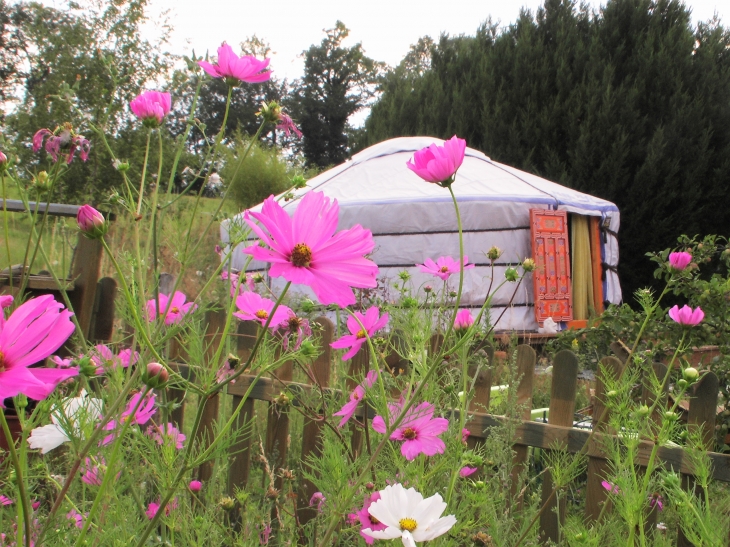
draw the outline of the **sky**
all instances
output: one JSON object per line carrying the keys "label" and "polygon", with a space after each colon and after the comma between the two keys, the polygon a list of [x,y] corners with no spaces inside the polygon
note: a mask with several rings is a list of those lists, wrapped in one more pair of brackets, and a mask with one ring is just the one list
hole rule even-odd
{"label": "sky", "polygon": [[[341,20],[351,31],[344,45],[350,46],[360,42],[369,57],[393,66],[398,64],[418,38],[427,34],[436,40],[441,33],[473,35],[479,25],[490,17],[505,27],[516,20],[522,6],[533,11],[545,2],[541,0],[369,0],[358,2],[347,0],[278,0],[274,2],[253,2],[248,0],[150,0],[150,23],[144,32],[151,37],[160,30],[154,28],[167,10],[173,30],[168,51],[177,54],[190,54],[194,48],[196,55],[204,55],[206,50],[213,56],[221,42],[226,41],[236,49],[239,43],[254,34],[269,43],[273,52],[271,66],[278,78],[291,80],[302,75],[304,62],[300,54],[312,44],[319,44],[324,37],[323,28],[333,28],[337,20]],[[716,12],[726,24],[730,17],[730,2],[726,0],[689,0],[685,3],[692,8],[694,22],[709,20]],[[601,1],[587,0],[591,7],[599,9]]]}

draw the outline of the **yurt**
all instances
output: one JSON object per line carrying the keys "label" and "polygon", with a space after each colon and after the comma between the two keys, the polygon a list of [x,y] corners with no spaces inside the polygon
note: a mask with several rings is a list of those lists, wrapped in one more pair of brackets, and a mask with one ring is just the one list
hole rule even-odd
{"label": "yurt", "polygon": [[[568,188],[494,161],[481,152],[468,148],[452,188],[457,199],[462,221],[465,254],[475,267],[464,271],[462,307],[478,308],[484,304],[488,288],[500,285],[507,267],[515,267],[521,272],[520,263],[531,256],[538,265],[533,273],[526,276],[515,292],[516,283],[506,283],[494,296],[489,314],[498,331],[536,331],[548,317],[561,326],[578,325],[610,303],[621,303],[621,291],[616,270],[619,258],[617,236],[620,220],[618,208],[612,203]],[[317,191],[337,200],[340,208],[339,230],[358,224],[372,231],[376,245],[372,258],[380,267],[379,284],[385,295],[401,271],[409,271],[414,290],[426,284],[441,288],[441,280],[421,271],[416,265],[448,255],[458,259],[459,251],[457,218],[448,189],[425,182],[407,168],[406,163],[416,151],[442,140],[428,137],[405,137],[392,139],[367,148],[348,161],[309,180],[305,188],[296,191],[294,199],[280,202],[285,210],[292,215],[305,192]],[[242,269],[248,257],[240,252],[245,246],[241,243],[231,255],[233,269]],[[221,238],[227,245],[231,223],[242,224],[242,214],[221,224]],[[491,262],[486,253],[495,246],[504,251],[497,260]],[[247,271],[266,271],[266,264],[252,262]],[[456,275],[447,282],[455,289],[458,283]],[[283,285],[283,280],[271,279],[273,287]],[[292,287],[306,294],[308,287]]]}

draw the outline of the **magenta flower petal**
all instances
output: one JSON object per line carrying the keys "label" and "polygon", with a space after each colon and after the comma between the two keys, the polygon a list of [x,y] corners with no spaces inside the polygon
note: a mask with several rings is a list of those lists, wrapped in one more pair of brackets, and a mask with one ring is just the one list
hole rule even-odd
{"label": "magenta flower petal", "polygon": [[156,126],[160,125],[165,117],[171,110],[171,94],[155,91],[145,91],[130,102],[130,108],[135,115],[144,122]]}
{"label": "magenta flower petal", "polygon": [[380,316],[378,307],[373,306],[366,311],[365,315],[359,312],[354,312],[353,316],[349,316],[347,322],[347,327],[351,334],[342,337],[331,344],[331,348],[342,349],[349,346],[351,349],[343,355],[342,360],[346,360],[352,358],[360,349],[365,344],[367,337],[371,338],[375,333],[386,325],[389,317],[387,313]]}
{"label": "magenta flower petal", "polygon": [[677,271],[683,271],[691,263],[692,259],[692,255],[687,252],[673,252],[669,254],[669,263],[671,268]]}
{"label": "magenta flower petal", "polygon": [[413,158],[407,162],[407,167],[425,181],[438,184],[445,187],[451,184],[457,171],[463,162],[466,146],[466,141],[455,136],[440,146],[433,144],[415,153]]}
{"label": "magenta flower petal", "polygon": [[322,304],[336,303],[342,307],[356,303],[352,287],[373,289],[376,285],[377,265],[363,257],[374,249],[374,242],[371,232],[358,226],[335,233],[339,210],[336,200],[331,201],[320,192],[309,192],[304,196],[291,219],[272,196],[265,201],[261,213],[249,212],[244,218],[268,249],[255,244],[245,249],[244,253],[252,255],[254,259],[272,263],[269,273],[273,277],[284,277],[287,281],[310,286]]}
{"label": "magenta flower petal", "polygon": [[205,61],[197,62],[206,73],[215,78],[223,78],[251,83],[261,83],[269,80],[271,76],[271,71],[265,71],[270,61],[267,59],[261,61],[252,56],[243,56],[239,58],[228,44],[224,43],[218,48],[218,63],[214,65]]}
{"label": "magenta flower petal", "polygon": [[[390,439],[396,441],[402,441],[401,453],[410,461],[422,453],[429,456],[445,452],[445,443],[437,437],[448,429],[448,420],[443,418],[433,418],[434,407],[431,403],[425,402],[409,409],[398,428],[391,434]],[[389,404],[390,423],[394,423],[401,411],[401,404]],[[373,429],[381,433],[386,433],[385,421],[382,417],[376,416],[373,421]]]}
{"label": "magenta flower petal", "polygon": [[468,256],[465,255],[462,262],[463,266],[461,269],[458,261],[449,256],[443,256],[438,258],[436,262],[429,258],[425,259],[424,264],[417,265],[422,273],[429,273],[445,281],[452,275],[459,272],[462,268],[463,270],[475,268],[475,264],[468,264]]}
{"label": "magenta flower petal", "polygon": [[670,309],[668,313],[671,319],[683,326],[697,326],[704,318],[704,313],[700,307],[693,309],[685,304],[681,309],[676,305]]}

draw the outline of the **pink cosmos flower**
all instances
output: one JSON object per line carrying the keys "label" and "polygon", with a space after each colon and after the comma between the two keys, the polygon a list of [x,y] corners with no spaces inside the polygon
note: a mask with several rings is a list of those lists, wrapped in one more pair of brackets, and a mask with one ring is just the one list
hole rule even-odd
{"label": "pink cosmos flower", "polygon": [[23,393],[31,399],[42,400],[49,396],[59,382],[78,375],[78,368],[50,368],[42,367],[28,368],[34,364],[43,360],[57,350],[73,332],[75,327],[70,319],[72,313],[64,309],[63,305],[55,301],[52,295],[45,295],[29,300],[18,307],[0,327],[0,405],[4,399]]}
{"label": "pink cosmos flower", "polygon": [[[424,261],[424,264],[416,264],[420,267],[420,271],[424,273],[429,273],[440,278],[445,281],[453,274],[458,273],[460,269],[458,261],[449,256],[441,256],[435,263],[432,259],[428,258]],[[467,264],[468,260],[468,256],[465,255],[463,259],[463,270],[475,268],[475,264]]]}
{"label": "pink cosmos flower", "polygon": [[208,74],[214,78],[225,78],[229,85],[234,85],[241,81],[249,83],[261,83],[269,80],[271,76],[271,71],[264,71],[269,64],[270,60],[268,58],[261,61],[252,56],[243,56],[239,58],[228,44],[224,42],[218,49],[218,57],[217,64],[213,65],[205,61],[199,61],[198,65],[202,67]]}
{"label": "pink cosmos flower", "polygon": [[0,295],[0,331],[2,330],[5,324],[5,315],[2,310],[11,307],[15,298],[11,295]]}
{"label": "pink cosmos flower", "polygon": [[687,252],[673,252],[669,254],[669,263],[671,268],[677,271],[683,271],[691,263],[692,259],[692,255]]}
{"label": "pink cosmos flower", "polygon": [[245,277],[239,282],[240,274],[226,271],[224,270],[221,274],[221,280],[229,280],[230,284],[230,294],[233,299],[239,294],[243,294],[246,290],[255,291],[255,282],[252,274],[245,274]]}
{"label": "pink cosmos flower", "polygon": [[284,130],[286,136],[290,136],[292,132],[299,138],[302,138],[302,133],[297,127],[291,118],[291,117],[285,114],[281,113],[279,122],[276,126],[276,129]]}
{"label": "pink cosmos flower", "polygon": [[461,165],[465,155],[466,141],[454,136],[442,145],[433,144],[415,153],[413,158],[407,162],[407,167],[425,181],[446,187],[453,183],[455,174]]}
{"label": "pink cosmos flower", "polygon": [[149,90],[142,93],[130,102],[130,107],[133,113],[147,125],[158,126],[162,123],[163,119],[171,110],[171,97],[170,93],[154,91]]}
{"label": "pink cosmos flower", "polygon": [[101,486],[103,481],[104,474],[106,470],[106,461],[101,457],[98,462],[94,458],[85,457],[85,464],[82,464],[81,469],[82,476],[81,477],[82,482],[94,486]]}
{"label": "pink cosmos flower", "polygon": [[311,327],[307,319],[299,317],[291,309],[287,308],[288,312],[288,316],[278,324],[277,329],[280,333],[282,337],[282,347],[287,352],[289,345],[289,340],[292,336],[296,338],[293,349],[296,350],[300,348],[304,339],[312,335]]}
{"label": "pink cosmos flower", "polygon": [[202,486],[202,482],[197,480],[194,480],[190,482],[188,486],[191,491],[194,492],[198,492],[201,490]]}
{"label": "pink cosmos flower", "polygon": [[153,322],[159,316],[164,316],[164,322],[167,326],[180,322],[185,315],[197,309],[197,305],[192,302],[186,302],[186,295],[180,291],[176,291],[173,296],[170,303],[169,295],[159,294],[159,309],[154,298],[147,302],[148,321]]}
{"label": "pink cosmos flower", "polygon": [[454,329],[458,331],[467,329],[474,324],[474,318],[471,313],[469,309],[461,309],[456,315],[454,322]]}
{"label": "pink cosmos flower", "polygon": [[385,327],[389,318],[388,312],[380,316],[378,307],[373,306],[368,309],[364,315],[359,312],[354,312],[354,316],[349,316],[347,322],[347,326],[351,334],[344,336],[329,345],[336,349],[350,348],[342,357],[342,361],[352,358],[360,349],[367,340],[367,338],[371,338],[377,331]]}
{"label": "pink cosmos flower", "polygon": [[[236,305],[239,311],[234,313],[234,316],[243,321],[251,320],[257,321],[263,326],[266,324],[275,305],[275,301],[262,297],[254,292],[245,292],[236,298]],[[279,324],[287,319],[292,311],[287,306],[279,305],[269,323],[269,328],[274,329],[278,328]]]}
{"label": "pink cosmos flower", "polygon": [[463,427],[461,436],[462,438],[462,444],[467,444],[468,437],[470,436],[470,432],[468,429],[464,428]]}
{"label": "pink cosmos flower", "polygon": [[668,313],[671,319],[683,326],[696,326],[704,319],[704,313],[700,307],[698,307],[694,310],[685,304],[681,309],[676,305],[670,309]]}
{"label": "pink cosmos flower", "polygon": [[162,445],[169,443],[179,450],[183,448],[183,444],[187,437],[179,431],[172,423],[168,423],[161,428],[153,425],[148,426],[147,435],[149,436],[159,444]]}
{"label": "pink cosmos flower", "polygon": [[59,367],[62,368],[67,368],[71,366],[73,362],[73,358],[63,358],[54,355],[50,357],[50,360]]}
{"label": "pink cosmos flower", "polygon": [[272,531],[271,525],[266,524],[263,528],[259,534],[259,539],[260,545],[268,545]]}
{"label": "pink cosmos flower", "polygon": [[0,505],[5,506],[12,505],[15,501],[3,495],[0,495]]}
{"label": "pink cosmos flower", "polygon": [[32,509],[35,511],[41,506],[41,502],[38,500],[34,500],[31,504]]}
{"label": "pink cosmos flower", "polygon": [[[154,393],[149,393],[141,402],[142,393],[138,392],[132,396],[121,416],[120,422],[130,421],[130,425],[143,425],[149,421],[156,412],[155,406],[156,396]],[[100,442],[100,446],[107,445],[116,438],[116,430],[119,424],[114,420],[110,420],[103,429],[109,431],[115,432],[107,436]]]}
{"label": "pink cosmos flower", "polygon": [[340,410],[332,415],[337,416],[342,416],[342,419],[338,425],[339,428],[342,428],[354,414],[358,405],[365,395],[365,388],[371,388],[377,378],[378,371],[374,370],[368,371],[368,373],[362,384],[356,386],[350,395],[350,399]]}
{"label": "pink cosmos flower", "polygon": [[0,169],[1,171],[3,167],[4,168],[7,163],[8,159],[6,155],[1,150],[0,153]]}
{"label": "pink cosmos flower", "polygon": [[[404,441],[400,451],[409,462],[421,453],[430,456],[437,454],[443,454],[445,450],[445,443],[437,437],[448,429],[448,420],[444,418],[433,418],[434,405],[426,401],[408,410],[401,424],[390,436],[391,440]],[[380,416],[376,416],[372,422],[373,429],[380,433],[386,433],[386,425],[384,419]],[[390,423],[395,422],[401,411],[401,405],[397,403],[389,404]]]}
{"label": "pink cosmos flower", "polygon": [[[269,248],[253,245],[245,249],[244,253],[252,255],[254,259],[273,263],[269,272],[272,277],[284,277],[287,281],[310,286],[322,304],[337,304],[344,307],[355,303],[355,295],[350,287],[367,288],[376,288],[377,265],[363,256],[373,251],[374,243],[371,232],[358,225],[346,230],[335,233],[338,221],[339,207],[336,200],[331,201],[320,192],[308,192],[301,201],[293,217],[289,217],[272,195],[264,203],[261,213],[247,212],[246,219],[253,230]],[[252,217],[262,225],[264,229],[248,218]]]}
{"label": "pink cosmos flower", "polygon": [[74,509],[71,509],[66,515],[67,519],[73,522],[73,525],[79,529],[83,529],[83,523],[84,515],[81,514]]}
{"label": "pink cosmos flower", "polygon": [[602,487],[608,491],[609,492],[614,494],[618,494],[620,493],[620,489],[615,485],[614,484],[607,481],[602,481],[601,483]]}
{"label": "pink cosmos flower", "polygon": [[[160,503],[156,502],[152,502],[148,505],[148,509],[145,513],[151,521],[156,515],[160,508]],[[178,504],[177,498],[175,498],[169,502],[165,509],[165,516],[169,516],[172,510],[176,509]]]}
{"label": "pink cosmos flower", "polygon": [[52,132],[48,129],[41,129],[33,136],[33,152],[39,151],[45,140],[45,151],[52,157],[54,161],[58,161],[58,157],[62,150],[68,150],[67,160],[67,164],[71,163],[77,151],[83,161],[87,161],[90,149],[90,142],[82,136],[75,134],[70,126],[66,125],[57,128],[55,132]]}
{"label": "pink cosmos flower", "polygon": [[362,533],[362,529],[369,529],[373,531],[380,531],[385,529],[386,525],[382,523],[374,517],[368,511],[371,505],[381,499],[380,492],[374,492],[368,497],[366,497],[363,507],[358,511],[350,516],[354,517],[352,519],[360,522],[361,528],[360,534],[365,540],[368,545],[373,545],[374,541],[374,538]]}
{"label": "pink cosmos flower", "polygon": [[309,504],[310,507],[316,505],[319,513],[323,512],[324,505],[326,501],[326,497],[320,492],[315,492],[310,499]]}
{"label": "pink cosmos flower", "polygon": [[136,350],[133,354],[131,348],[126,348],[128,349],[121,350],[116,357],[123,368],[127,368],[131,365],[133,365],[137,363],[140,357],[138,352]]}
{"label": "pink cosmos flower", "polygon": [[465,466],[460,469],[459,474],[461,478],[465,478],[473,474],[478,471],[478,468],[474,467]]}
{"label": "pink cosmos flower", "polygon": [[655,492],[649,496],[649,505],[652,509],[656,507],[661,511],[663,510],[663,498],[659,493]]}

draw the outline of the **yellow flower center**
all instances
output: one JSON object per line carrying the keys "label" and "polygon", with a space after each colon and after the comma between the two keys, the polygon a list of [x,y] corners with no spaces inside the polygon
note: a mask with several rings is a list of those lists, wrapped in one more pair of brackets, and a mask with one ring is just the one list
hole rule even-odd
{"label": "yellow flower center", "polygon": [[173,307],[170,309],[170,313],[176,314],[180,313],[180,311],[178,307]]}
{"label": "yellow flower center", "polygon": [[0,351],[0,373],[5,371],[7,367],[6,366],[5,356],[4,355],[2,351]]}
{"label": "yellow flower center", "polygon": [[312,251],[310,247],[304,243],[300,243],[295,245],[292,251],[291,256],[291,261],[294,266],[299,267],[309,267],[310,263],[312,259]]}
{"label": "yellow flower center", "polygon": [[406,530],[412,533],[417,527],[417,523],[414,519],[410,518],[404,518],[400,519],[399,523],[401,530]]}
{"label": "yellow flower center", "polygon": [[356,337],[359,339],[366,338],[367,334],[365,330],[363,329],[362,329],[357,332]]}
{"label": "yellow flower center", "polygon": [[264,320],[268,318],[269,314],[268,312],[262,309],[255,312],[255,316],[259,319],[260,319]]}
{"label": "yellow flower center", "polygon": [[369,519],[371,524],[376,525],[381,524],[379,520],[371,515],[368,515]]}
{"label": "yellow flower center", "polygon": [[417,433],[414,429],[409,427],[410,428],[406,428],[403,432],[403,437],[408,440],[412,440],[416,438],[417,437]]}
{"label": "yellow flower center", "polygon": [[447,273],[449,270],[448,266],[444,266],[439,270],[443,273]]}

